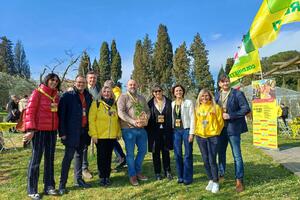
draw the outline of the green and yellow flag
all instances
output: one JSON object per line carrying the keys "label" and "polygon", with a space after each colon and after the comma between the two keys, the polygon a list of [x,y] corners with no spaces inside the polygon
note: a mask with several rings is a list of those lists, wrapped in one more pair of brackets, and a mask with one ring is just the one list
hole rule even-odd
{"label": "green and yellow flag", "polygon": [[235,58],[235,62],[229,74],[231,82],[233,82],[245,76],[261,71],[260,57],[259,56],[258,49],[272,42],[277,38],[282,25],[285,24],[300,21],[300,0],[263,0],[263,2],[251,25],[250,29],[243,39],[243,42]]}
{"label": "green and yellow flag", "polygon": [[260,48],[270,43],[276,39],[280,30],[282,25],[293,22],[300,21],[300,0],[264,0],[251,26],[250,31],[250,37],[253,44],[256,48]]}

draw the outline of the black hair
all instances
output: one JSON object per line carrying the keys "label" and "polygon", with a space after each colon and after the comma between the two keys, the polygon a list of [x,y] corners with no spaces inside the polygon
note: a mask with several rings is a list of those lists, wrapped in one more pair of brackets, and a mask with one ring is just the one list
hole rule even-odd
{"label": "black hair", "polygon": [[180,84],[176,84],[176,85],[172,87],[172,93],[174,97],[175,88],[180,87],[182,89],[183,93],[183,98],[185,94],[185,88]]}
{"label": "black hair", "polygon": [[54,73],[49,73],[49,74],[45,76],[43,82],[42,83],[47,86],[48,86],[48,83],[50,79],[57,78],[58,82],[57,87],[56,85],[56,89],[60,90],[61,82],[61,81],[58,75]]}

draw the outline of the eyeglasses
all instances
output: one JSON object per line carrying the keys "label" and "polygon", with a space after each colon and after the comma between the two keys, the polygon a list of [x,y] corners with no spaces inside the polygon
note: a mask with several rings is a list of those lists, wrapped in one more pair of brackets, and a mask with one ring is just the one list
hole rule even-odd
{"label": "eyeglasses", "polygon": [[57,82],[58,83],[59,82],[58,79],[52,78],[53,79],[49,79],[53,82]]}
{"label": "eyeglasses", "polygon": [[154,93],[159,93],[163,91],[161,90],[158,90],[154,91]]}

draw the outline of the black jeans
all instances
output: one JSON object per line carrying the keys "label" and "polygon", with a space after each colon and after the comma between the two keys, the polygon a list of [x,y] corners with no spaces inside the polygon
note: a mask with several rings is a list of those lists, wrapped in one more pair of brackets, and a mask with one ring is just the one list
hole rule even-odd
{"label": "black jeans", "polygon": [[97,162],[99,177],[102,178],[110,178],[111,168],[112,153],[115,143],[116,139],[98,139],[98,141],[96,145],[97,149]]}
{"label": "black jeans", "polygon": [[218,168],[216,160],[217,152],[218,154],[219,142],[219,138],[218,136],[206,138],[201,138],[203,137],[196,136],[196,138],[199,148],[201,152],[202,157],[204,164],[205,169],[209,180],[213,180],[214,182],[218,182]]}
{"label": "black jeans", "polygon": [[32,139],[32,155],[29,166],[28,170],[28,174],[27,189],[28,194],[33,194],[38,193],[38,188],[39,170],[40,164],[42,157],[44,151],[44,175],[43,180],[44,184],[44,188],[46,191],[48,187],[55,187],[54,174],[54,161],[55,149],[57,137],[57,132],[55,131],[39,131],[34,133],[34,135]]}
{"label": "black jeans", "polygon": [[80,139],[80,143],[78,147],[65,146],[65,152],[64,157],[62,163],[61,175],[60,180],[60,188],[65,188],[67,182],[68,176],[69,171],[72,160],[75,159],[74,168],[74,172],[75,184],[78,179],[82,179],[82,165],[84,144],[83,135],[82,135]]}
{"label": "black jeans", "polygon": [[170,156],[169,149],[166,148],[164,143],[163,134],[161,133],[159,133],[159,137],[156,139],[155,139],[152,150],[152,157],[153,161],[154,169],[155,174],[160,174],[161,172],[161,161],[160,152],[162,155],[163,165],[164,173],[169,172],[171,171],[170,164]]}

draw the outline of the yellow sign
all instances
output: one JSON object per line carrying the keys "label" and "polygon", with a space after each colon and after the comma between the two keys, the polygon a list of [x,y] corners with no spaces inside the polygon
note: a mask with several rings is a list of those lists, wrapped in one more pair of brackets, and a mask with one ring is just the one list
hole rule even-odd
{"label": "yellow sign", "polygon": [[274,110],[277,110],[275,95],[275,93],[271,95],[269,90],[266,96],[262,91],[257,91],[260,89],[265,90],[265,86],[271,83],[275,84],[273,80],[260,80],[258,81],[252,81],[253,93],[252,107],[253,115],[253,145],[257,146],[274,149],[278,149],[277,132],[277,112],[274,112]]}

